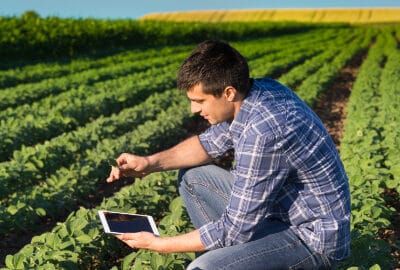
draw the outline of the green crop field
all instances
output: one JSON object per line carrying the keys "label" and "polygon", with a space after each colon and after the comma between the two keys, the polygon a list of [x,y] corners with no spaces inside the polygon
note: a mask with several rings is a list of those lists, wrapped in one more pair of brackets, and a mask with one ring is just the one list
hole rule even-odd
{"label": "green crop field", "polygon": [[[145,213],[155,216],[161,235],[175,235],[192,229],[176,187],[177,171],[153,174],[141,179],[126,179],[119,183],[105,184],[110,168],[106,161],[124,152],[147,154],[164,149],[197,132],[193,127],[200,120],[190,113],[188,100],[184,94],[176,89],[177,72],[181,63],[198,42],[208,39],[221,39],[229,42],[248,59],[252,77],[272,77],[290,87],[315,111],[322,102],[335,102],[340,82],[346,83],[349,92],[347,100],[341,101],[345,111],[335,122],[343,125],[336,142],[349,177],[352,199],[352,252],[350,257],[339,265],[339,269],[400,269],[400,113],[400,23],[357,25],[341,23],[250,22],[190,23],[152,21],[40,18],[30,12],[19,18],[0,18],[0,200],[0,268],[9,269],[183,269],[194,257],[193,253],[161,254],[143,250],[133,251],[114,237],[104,233],[97,215],[98,209]],[[329,112],[321,116],[326,125],[336,111],[328,107]],[[349,69],[353,78],[343,76]]]}

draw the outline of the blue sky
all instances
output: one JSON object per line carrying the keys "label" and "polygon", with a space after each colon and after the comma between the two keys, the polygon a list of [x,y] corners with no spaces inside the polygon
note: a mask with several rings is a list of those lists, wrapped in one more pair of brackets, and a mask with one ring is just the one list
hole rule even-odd
{"label": "blue sky", "polygon": [[18,16],[27,10],[34,10],[42,17],[54,16],[68,18],[82,18],[123,19],[129,18],[135,19],[149,13],[194,10],[211,10],[215,9],[224,10],[230,9],[279,8],[318,8],[341,7],[400,7],[400,0],[338,0],[334,1],[324,0],[306,0],[304,1],[294,0],[196,0],[95,0],[0,0],[0,16]]}

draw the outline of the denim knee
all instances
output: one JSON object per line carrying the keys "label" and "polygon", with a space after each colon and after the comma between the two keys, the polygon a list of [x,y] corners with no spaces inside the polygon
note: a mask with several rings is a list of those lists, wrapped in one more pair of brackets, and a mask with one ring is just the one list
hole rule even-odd
{"label": "denim knee", "polygon": [[181,189],[185,187],[187,190],[188,185],[187,181],[191,178],[190,177],[188,178],[190,171],[195,168],[187,168],[183,169],[180,169],[178,172],[178,182],[177,180],[178,189],[179,193],[181,193]]}
{"label": "denim knee", "polygon": [[197,170],[197,173],[202,170],[201,167],[202,166],[197,167],[193,167],[181,169],[178,172],[178,180],[177,185],[178,183],[178,189],[181,189],[183,185],[185,185],[187,186],[191,184],[187,182],[189,181],[197,178],[196,175],[197,175],[196,172]]}
{"label": "denim knee", "polygon": [[203,257],[199,256],[201,257],[198,257],[194,260],[187,266],[186,270],[208,270],[215,269],[216,264],[215,266],[214,262],[208,260]]}

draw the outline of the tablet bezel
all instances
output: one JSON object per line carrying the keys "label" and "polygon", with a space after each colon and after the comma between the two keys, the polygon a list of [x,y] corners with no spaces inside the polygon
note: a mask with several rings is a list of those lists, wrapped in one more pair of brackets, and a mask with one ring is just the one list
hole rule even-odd
{"label": "tablet bezel", "polygon": [[153,235],[159,236],[159,233],[156,225],[152,216],[148,215],[138,214],[134,214],[130,213],[113,211],[103,210],[98,210],[98,214],[99,216],[105,232],[110,234],[114,234],[119,235],[117,234],[122,234],[125,232],[115,232],[111,231],[106,217],[105,214],[106,213],[118,214],[134,216],[146,217],[151,227]]}

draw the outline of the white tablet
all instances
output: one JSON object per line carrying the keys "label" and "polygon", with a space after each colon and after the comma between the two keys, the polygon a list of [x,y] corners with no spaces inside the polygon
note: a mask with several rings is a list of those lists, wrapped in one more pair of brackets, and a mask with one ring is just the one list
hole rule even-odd
{"label": "white tablet", "polygon": [[103,210],[99,210],[98,213],[102,224],[106,233],[117,234],[128,233],[132,233],[144,231],[150,232],[159,237],[159,233],[157,229],[156,225],[152,216],[146,215],[134,214],[118,212],[107,211]]}

